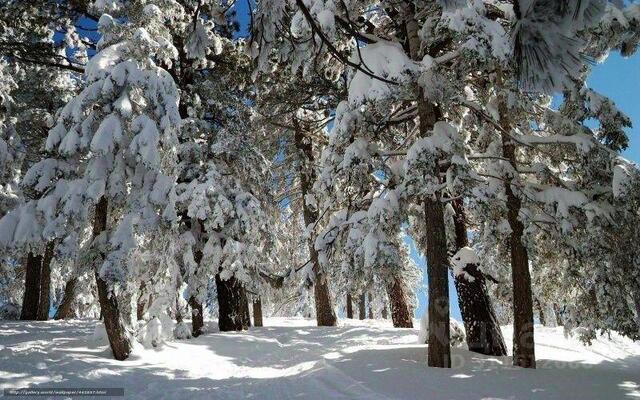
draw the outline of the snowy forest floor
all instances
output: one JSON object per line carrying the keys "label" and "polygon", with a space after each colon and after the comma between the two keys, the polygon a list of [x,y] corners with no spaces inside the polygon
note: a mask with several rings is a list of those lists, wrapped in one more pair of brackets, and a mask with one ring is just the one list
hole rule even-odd
{"label": "snowy forest floor", "polygon": [[[127,399],[475,399],[640,399],[640,345],[615,335],[599,338],[590,346],[584,346],[575,338],[565,338],[562,328],[535,327],[538,370],[524,370],[511,367],[509,358],[484,357],[459,348],[452,351],[453,369],[436,369],[426,367],[426,345],[417,345],[417,329],[393,329],[388,321],[341,320],[338,327],[314,327],[314,321],[301,319],[267,318],[264,327],[238,333],[218,333],[213,322],[208,325],[212,332],[195,339],[165,343],[160,349],[136,348],[130,360],[123,362],[113,360],[106,342],[96,342],[93,334],[97,321],[0,322],[0,388],[43,387],[124,387]],[[502,329],[508,344],[511,340],[511,328]]]}

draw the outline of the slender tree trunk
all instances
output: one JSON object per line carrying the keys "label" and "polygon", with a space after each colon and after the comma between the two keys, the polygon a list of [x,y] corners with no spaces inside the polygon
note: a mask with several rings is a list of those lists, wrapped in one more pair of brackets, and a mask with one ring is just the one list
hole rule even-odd
{"label": "slender tree trunk", "polygon": [[146,282],[142,281],[139,288],[139,293],[137,303],[136,312],[136,316],[138,321],[143,320],[146,310],[151,303],[151,297],[146,295],[145,290],[146,292]]}
{"label": "slender tree trunk", "polygon": [[371,292],[369,292],[368,295],[368,318],[370,319],[374,319],[373,310],[373,296]]}
{"label": "slender tree trunk", "polygon": [[[444,220],[444,208],[438,193],[433,196],[427,196],[424,201],[426,232],[426,249],[429,301],[428,307],[429,327],[428,350],[428,365],[432,367],[440,367],[447,368],[451,367],[450,348],[450,331],[448,281],[448,261],[446,235]],[[405,22],[406,36],[405,48],[410,54],[412,59],[419,62],[423,57],[415,8],[409,3],[401,4],[401,11]],[[419,122],[419,131],[421,137],[429,136],[436,122],[441,118],[442,114],[438,106],[425,98],[425,94],[422,88],[418,86],[416,91]],[[438,177],[440,173],[437,163],[432,172],[434,177]]]}
{"label": "slender tree trunk", "polygon": [[535,297],[534,303],[535,301],[535,306],[538,312],[539,318],[540,323],[544,326],[548,326],[548,322],[546,318],[545,312],[541,303],[539,299]]}
{"label": "slender tree trunk", "polygon": [[350,293],[347,293],[346,298],[346,314],[347,318],[352,319],[353,319],[353,306],[352,297]]}
{"label": "slender tree trunk", "polygon": [[239,331],[248,329],[250,326],[250,319],[248,307],[248,301],[245,288],[234,276],[226,280],[222,280],[218,273],[215,278],[216,282],[218,303],[219,307],[219,331]]}
{"label": "slender tree trunk", "polygon": [[401,279],[394,277],[388,282],[387,289],[391,311],[391,316],[394,328],[413,328],[413,322],[406,299],[404,285]]}
{"label": "slender tree trunk", "polygon": [[[204,319],[203,306],[195,296],[191,296],[188,301],[188,303],[191,308],[192,332],[192,337],[196,337],[200,336],[203,332],[204,323]],[[194,252],[194,261],[199,267],[202,260],[203,256],[202,250],[199,249]],[[197,224],[196,229],[200,232],[202,228],[199,221],[196,219],[194,224]]]}
{"label": "slender tree trunk", "polygon": [[[300,170],[300,184],[302,199],[304,223],[308,227],[316,223],[318,218],[318,211],[310,207],[307,203],[306,198],[310,191],[316,178],[315,170],[313,166],[314,158],[312,143],[310,138],[305,137],[301,127],[296,126],[294,137],[296,147],[302,154],[304,158],[303,162],[303,166]],[[319,326],[335,326],[337,319],[334,311],[327,280],[325,275],[322,271],[318,259],[318,254],[314,246],[314,242],[311,238],[308,243],[311,263],[314,276],[314,294],[317,324]]]}
{"label": "slender tree trunk", "polygon": [[68,280],[65,286],[62,302],[60,304],[54,316],[55,320],[67,319],[71,317],[71,313],[73,304],[75,299],[75,290],[78,280],[79,279],[75,277]]}
{"label": "slender tree trunk", "polygon": [[254,326],[257,327],[262,327],[263,325],[262,305],[261,300],[262,299],[258,298],[257,299],[253,301],[253,306]]}
{"label": "slender tree trunk", "polygon": [[362,293],[359,298],[359,318],[360,320],[364,320],[366,317],[366,309],[365,304],[366,302],[365,295],[366,294]]}
{"label": "slender tree trunk", "polygon": [[39,304],[40,286],[41,275],[42,257],[41,255],[35,255],[30,251],[25,261],[26,262],[25,271],[25,288],[24,292],[20,320],[33,320],[37,319],[37,313]]}
{"label": "slender tree trunk", "polygon": [[[559,326],[564,326],[564,323],[562,319],[560,308],[557,304],[553,303],[553,308],[556,320],[556,325]],[[640,326],[640,302],[636,303],[639,318],[638,323]]]}
{"label": "slender tree trunk", "polygon": [[381,314],[382,319],[388,319],[388,315],[387,306],[385,303],[382,309]]}
{"label": "slender tree trunk", "polygon": [[[511,182],[506,182],[505,187],[507,198],[508,221],[511,229],[510,242],[512,274],[514,318],[513,351],[513,365],[525,368],[536,368],[534,342],[533,305],[528,253],[526,248],[522,242],[524,227],[523,223],[518,219],[521,208],[521,199],[513,193]],[[513,168],[517,168],[517,163],[515,155],[515,147],[510,138],[503,134],[503,156],[510,160]],[[506,116],[509,110],[501,110],[501,115]],[[503,125],[510,131],[508,124]]]}
{"label": "slender tree trunk", "polygon": [[[101,313],[104,319],[105,328],[115,360],[125,360],[130,354],[132,347],[131,340],[126,331],[121,315],[116,294],[108,285],[106,281],[101,278],[96,265],[95,275],[98,291]],[[108,200],[103,196],[96,205],[94,218],[93,231],[93,239],[106,230],[107,224]]]}
{"label": "slender tree trunk", "polygon": [[[465,272],[473,279],[468,279],[465,275],[454,276],[454,282],[457,290],[459,306],[466,333],[466,340],[470,351],[488,355],[503,356],[507,354],[506,346],[486,285],[485,277],[475,264],[465,266]],[[466,218],[463,201],[459,199],[451,203],[455,211],[454,221],[456,237],[456,249],[460,249],[469,246]]]}
{"label": "slender tree trunk", "polygon": [[54,241],[49,241],[46,246],[45,253],[42,260],[39,302],[37,316],[37,320],[45,321],[49,319],[50,299],[51,269],[51,264],[54,254]]}

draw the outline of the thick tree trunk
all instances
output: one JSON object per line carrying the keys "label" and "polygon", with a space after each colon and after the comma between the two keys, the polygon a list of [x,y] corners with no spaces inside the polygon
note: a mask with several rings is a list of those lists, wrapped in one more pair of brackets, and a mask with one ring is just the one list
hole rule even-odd
{"label": "thick tree trunk", "polygon": [[[448,277],[448,258],[445,226],[444,221],[444,208],[438,193],[431,196],[427,196],[424,201],[426,232],[426,251],[429,299],[428,310],[429,324],[428,353],[428,366],[437,367],[449,368],[451,364],[450,355],[450,333],[449,310]],[[410,3],[403,3],[400,8],[404,22],[406,34],[405,48],[415,61],[422,61],[423,55],[419,33],[419,26],[415,17],[417,12]],[[442,116],[441,109],[426,98],[423,90],[419,85],[416,89],[420,136],[425,137],[430,135],[435,124]],[[433,177],[438,177],[440,173],[438,164],[432,172]]]}
{"label": "thick tree trunk", "polygon": [[428,365],[432,367],[450,368],[451,364],[450,355],[450,324],[449,319],[448,264],[446,233],[444,223],[444,216],[442,203],[437,199],[426,199],[424,204],[426,219],[426,226],[428,227],[426,256],[427,260],[428,287],[429,295],[428,311],[429,323],[428,356]]}
{"label": "thick tree trunk", "polygon": [[[316,177],[314,166],[314,157],[311,139],[304,136],[302,127],[296,126],[294,137],[296,147],[302,154],[304,158],[300,172],[300,185],[301,191],[304,222],[307,227],[316,223],[318,218],[318,211],[310,207],[307,203],[306,199],[311,189]],[[327,280],[319,264],[317,252],[315,248],[313,239],[310,239],[308,243],[311,263],[314,276],[314,295],[317,324],[319,326],[335,326],[337,319],[334,311]]]}
{"label": "thick tree trunk", "polygon": [[25,288],[24,292],[20,320],[33,320],[37,319],[37,314],[39,303],[42,260],[42,255],[35,255],[30,251],[25,261],[26,262],[25,271]]}
{"label": "thick tree trunk", "polygon": [[353,304],[352,297],[350,293],[347,293],[346,298],[346,314],[347,318],[352,319],[353,319]]}
{"label": "thick tree trunk", "polygon": [[253,301],[253,310],[254,326],[257,327],[262,327],[263,325],[262,305],[261,300],[262,299],[258,298],[257,299]]}
{"label": "thick tree trunk", "polygon": [[365,295],[363,292],[359,297],[359,318],[360,320],[364,320],[366,317],[366,302]]}
{"label": "thick tree trunk", "polygon": [[45,321],[49,319],[50,300],[51,269],[51,264],[54,253],[54,242],[50,240],[47,244],[42,261],[40,285],[39,306],[38,304],[37,320]]}
{"label": "thick tree trunk", "polygon": [[[116,295],[104,279],[100,276],[97,265],[95,271],[95,275],[98,291],[101,313],[104,320],[105,328],[115,360],[125,360],[130,354],[132,347],[131,340],[127,333],[120,314],[120,310]],[[108,202],[106,198],[102,197],[96,205],[93,228],[93,237],[95,238],[100,234],[106,230],[107,222]]]}
{"label": "thick tree trunk", "polygon": [[73,304],[75,299],[75,289],[79,278],[74,277],[69,280],[65,285],[65,287],[62,301],[58,307],[54,316],[55,320],[67,319],[71,317],[71,313]]}
{"label": "thick tree trunk", "polygon": [[[507,198],[508,221],[511,229],[510,242],[512,274],[513,294],[514,322],[513,347],[513,365],[525,368],[536,368],[534,341],[533,306],[528,252],[522,241],[524,229],[523,223],[518,219],[521,208],[521,199],[514,194],[510,182],[506,182],[505,187]],[[515,155],[515,147],[510,138],[503,135],[503,156],[510,160],[513,168],[517,167]],[[507,110],[502,110],[501,115],[506,115]]]}
{"label": "thick tree trunk", "polygon": [[404,290],[404,286],[401,279],[394,277],[388,282],[387,289],[387,294],[389,298],[393,326],[397,328],[413,328],[413,323],[407,302]]}
{"label": "thick tree trunk", "polygon": [[[465,266],[465,272],[474,279],[468,279],[465,275],[453,276],[458,296],[459,306],[466,333],[466,339],[469,350],[482,354],[498,356],[503,356],[507,354],[506,346],[486,285],[485,277],[475,264]],[[456,237],[456,249],[460,249],[469,246],[466,218],[463,201],[459,199],[451,203],[455,211],[454,221]]]}
{"label": "thick tree trunk", "polygon": [[241,331],[250,328],[250,316],[248,310],[248,301],[245,288],[234,276],[226,280],[222,280],[218,273],[215,278],[217,290],[217,294],[219,310],[219,320],[218,322],[220,331]]}

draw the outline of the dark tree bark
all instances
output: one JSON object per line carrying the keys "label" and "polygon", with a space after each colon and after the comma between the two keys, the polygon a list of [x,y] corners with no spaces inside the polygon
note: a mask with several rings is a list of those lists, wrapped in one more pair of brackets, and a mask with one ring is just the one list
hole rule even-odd
{"label": "dark tree bark", "polygon": [[359,297],[359,318],[360,320],[364,320],[366,317],[366,302],[365,295],[363,292]]}
{"label": "dark tree bark", "polygon": [[388,319],[388,313],[386,304],[385,304],[382,309],[381,314],[382,319]]}
{"label": "dark tree bark", "polygon": [[540,323],[544,326],[548,326],[548,322],[542,305],[538,298],[536,298],[535,301],[535,306],[538,312],[539,318]]}
{"label": "dark tree bark", "polygon": [[191,307],[192,323],[192,336],[196,337],[200,336],[203,332],[204,321],[203,318],[203,307],[201,303],[197,301],[196,297],[190,297],[189,302],[189,306]]}
{"label": "dark tree bark", "polygon": [[75,291],[78,279],[74,277],[69,280],[65,285],[65,287],[62,301],[59,306],[54,316],[55,320],[67,319],[71,317],[72,308],[75,298]]}
{"label": "dark tree bark", "polygon": [[257,327],[262,327],[263,325],[262,305],[261,300],[262,299],[258,298],[257,299],[253,301],[253,306],[254,326]]}
{"label": "dark tree bark", "polygon": [[[204,321],[203,307],[202,305],[195,296],[191,296],[188,301],[188,303],[191,308],[192,330],[192,337],[198,337],[203,333]],[[203,258],[203,254],[201,250],[196,250],[194,253],[194,262],[199,266]],[[196,220],[196,224],[200,224],[200,222]]]}
{"label": "dark tree bark", "polygon": [[[113,290],[109,287],[106,281],[100,277],[98,270],[98,266],[95,267],[95,275],[98,291],[101,313],[104,319],[105,328],[115,360],[125,360],[129,355],[132,349],[132,345],[122,320],[116,295]],[[94,218],[93,231],[93,239],[106,230],[107,224],[108,200],[103,196],[96,205]]]}
{"label": "dark tree bark", "polygon": [[217,273],[215,278],[217,290],[217,294],[219,310],[219,318],[218,322],[220,331],[239,331],[248,329],[250,326],[250,318],[245,287],[234,276],[223,281]]}
{"label": "dark tree bark", "polygon": [[[472,264],[465,266],[465,272],[474,279],[468,279],[464,275],[454,276],[454,281],[458,296],[459,306],[466,333],[466,340],[470,351],[488,355],[503,356],[507,354],[506,346],[487,288],[484,274],[479,270],[477,265]],[[451,202],[455,212],[454,220],[456,249],[460,249],[469,246],[466,218],[463,201],[461,199]]]}
{"label": "dark tree bark", "polygon": [[352,319],[353,319],[353,304],[352,297],[350,293],[347,293],[346,298],[346,314],[347,318]]}
{"label": "dark tree bark", "polygon": [[391,316],[394,328],[413,328],[413,323],[407,302],[404,290],[404,286],[401,279],[395,277],[389,281],[387,287],[387,293],[389,300],[391,311]]}
{"label": "dark tree bark", "polygon": [[35,320],[37,317],[37,313],[39,304],[40,286],[41,275],[42,257],[41,255],[35,255],[30,251],[25,261],[25,288],[24,292],[20,320]]}
{"label": "dark tree bark", "polygon": [[373,297],[371,292],[369,292],[368,295],[368,318],[370,319],[374,319],[373,310]]}
{"label": "dark tree bark", "polygon": [[139,321],[144,319],[144,315],[146,311],[152,302],[152,296],[145,293],[146,289],[146,282],[142,281],[139,288],[139,293],[137,303],[136,312],[136,316]]}
{"label": "dark tree bark", "polygon": [[428,350],[428,365],[432,367],[450,368],[451,364],[450,353],[450,332],[449,309],[448,276],[449,266],[447,252],[446,233],[444,223],[444,216],[442,203],[438,200],[426,199],[424,205],[428,232],[426,240],[427,249],[426,253],[427,263],[428,285],[429,300],[428,307],[429,327]]}
{"label": "dark tree bark", "polygon": [[39,302],[37,316],[37,320],[45,321],[49,319],[50,299],[51,271],[51,264],[54,254],[54,242],[52,241],[47,243],[42,261],[40,285],[40,289]]}
{"label": "dark tree bark", "polygon": [[[426,234],[426,249],[429,302],[428,307],[429,327],[428,350],[428,366],[447,368],[451,367],[448,279],[449,267],[444,219],[444,208],[438,193],[428,196],[424,199]],[[415,17],[416,11],[411,3],[403,3],[400,8],[404,22],[406,37],[404,45],[405,49],[414,61],[421,61],[423,57],[423,51],[419,34],[419,26]],[[416,91],[417,108],[419,120],[419,133],[422,138],[431,135],[435,123],[441,119],[442,115],[440,108],[426,98],[422,88],[418,87]],[[439,178],[440,170],[437,162],[431,175]],[[427,49],[432,52],[431,57],[435,56],[435,50]]]}
{"label": "dark tree bark", "polygon": [[[303,214],[305,226],[309,226],[316,223],[318,218],[318,210],[310,208],[306,201],[306,196],[310,191],[316,178],[315,170],[313,166],[314,162],[314,157],[311,139],[305,136],[301,127],[296,125],[294,136],[296,147],[304,158],[303,166],[300,170],[300,186],[301,190]],[[319,326],[335,326],[337,319],[334,311],[327,280],[321,269],[318,259],[318,254],[315,248],[313,240],[311,238],[308,242],[311,263],[314,276],[314,294],[317,324]]]}
{"label": "dark tree bark", "polygon": [[[522,242],[524,226],[519,219],[519,215],[521,208],[521,199],[512,191],[511,182],[507,180],[505,187],[507,198],[507,212],[508,222],[511,228],[510,243],[512,274],[514,318],[513,351],[513,365],[525,368],[536,368],[534,342],[533,305],[532,298],[531,279],[529,269],[529,262],[527,249]],[[517,167],[514,144],[510,138],[503,134],[503,156],[510,160],[513,168]],[[501,120],[506,130],[510,131],[509,125]],[[504,109],[500,114],[504,116],[508,115],[508,110]]]}

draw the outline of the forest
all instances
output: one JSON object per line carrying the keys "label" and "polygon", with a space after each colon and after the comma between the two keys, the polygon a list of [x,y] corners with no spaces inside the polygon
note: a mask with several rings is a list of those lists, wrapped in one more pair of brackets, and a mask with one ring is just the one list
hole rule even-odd
{"label": "forest", "polygon": [[[640,398],[640,166],[622,155],[632,141],[633,120],[608,97],[587,85],[594,67],[615,53],[632,60],[640,43],[640,2],[613,0],[0,0],[0,388],[123,386],[130,398],[295,398],[286,388],[295,374],[306,378],[297,394],[305,398],[415,398],[411,392],[386,393],[376,386],[421,385],[422,398],[568,398],[572,390],[585,390],[585,398]],[[572,383],[598,374],[612,386],[555,389],[507,388],[507,379],[558,379],[554,373]],[[185,376],[198,376],[169,389],[171,382],[148,368],[176,362]],[[581,360],[629,377],[624,379],[571,366]],[[385,371],[385,356],[391,364],[414,359],[376,383],[375,371]],[[97,350],[85,359],[67,358],[91,341]],[[282,367],[316,346],[319,358]],[[79,382],[79,370],[100,365],[95,377]],[[135,376],[158,383],[154,391],[143,392]],[[367,377],[353,377],[368,362],[380,366]],[[346,346],[359,345],[368,349],[354,362]],[[456,387],[455,376],[467,374],[476,384]],[[338,374],[336,356],[354,364]],[[577,353],[577,360],[554,356],[564,351]],[[640,81],[640,72],[613,79]],[[497,359],[501,368],[478,374]],[[541,375],[521,375],[521,370],[537,368]],[[200,365],[199,351],[215,358]],[[209,387],[209,392],[192,392],[186,387]],[[598,359],[598,346],[612,358]],[[36,378],[39,370],[48,370],[48,378]]]}

